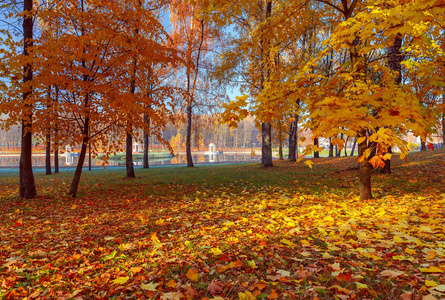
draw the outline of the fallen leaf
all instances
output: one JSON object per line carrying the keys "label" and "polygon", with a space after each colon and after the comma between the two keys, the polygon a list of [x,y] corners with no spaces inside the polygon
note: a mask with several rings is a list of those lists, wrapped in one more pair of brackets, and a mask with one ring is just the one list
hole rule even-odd
{"label": "fallen leaf", "polygon": [[187,278],[193,281],[197,281],[199,276],[196,270],[191,268],[187,270],[186,276]]}
{"label": "fallen leaf", "polygon": [[147,284],[142,283],[141,285],[141,289],[148,291],[154,291],[152,292],[156,291],[156,288],[159,284],[155,282],[150,282]]}

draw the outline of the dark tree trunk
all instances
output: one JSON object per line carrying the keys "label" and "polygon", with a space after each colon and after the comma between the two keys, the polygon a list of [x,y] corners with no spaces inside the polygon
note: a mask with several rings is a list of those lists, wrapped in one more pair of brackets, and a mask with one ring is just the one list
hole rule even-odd
{"label": "dark tree trunk", "polygon": [[[87,149],[87,147],[89,140],[89,117],[86,117],[85,120],[83,133],[83,137],[80,155],[79,158],[76,168],[72,183],[70,188],[69,195],[70,196],[74,198],[76,197],[81,176],[83,165],[85,161]],[[89,95],[87,94],[85,102],[85,107],[89,107],[88,106]]]}
{"label": "dark tree trunk", "polygon": [[[364,158],[359,164],[359,176],[360,192],[360,196],[361,200],[367,200],[372,199],[371,186],[371,166],[368,158]],[[366,138],[363,142],[359,143],[358,147],[359,157],[363,155],[368,148]],[[359,137],[366,136],[366,131],[361,131]]]}
{"label": "dark tree trunk", "polygon": [[[54,143],[55,147],[54,160],[54,173],[59,173],[59,156],[58,158],[59,153],[59,149],[58,138],[59,140],[58,133],[58,118],[56,118],[54,133]],[[59,91],[57,86],[56,88],[55,101],[56,106],[58,103],[58,95]]]}
{"label": "dark tree trunk", "polygon": [[[339,146],[337,144],[336,147],[336,157],[340,157],[341,155],[341,150]],[[343,133],[340,134],[340,139],[343,139]]]}
{"label": "dark tree trunk", "polygon": [[[319,143],[319,141],[318,137],[316,138],[314,138],[314,146],[318,147]],[[314,158],[319,158],[319,151],[317,150],[318,151],[314,151]]]}
{"label": "dark tree trunk", "polygon": [[421,151],[427,151],[426,145],[425,141],[421,141]]}
{"label": "dark tree trunk", "polygon": [[350,156],[354,156],[354,153],[357,141],[357,138],[354,138],[354,140],[352,148],[350,154]]}
{"label": "dark tree trunk", "polygon": [[294,115],[294,119],[295,120],[290,123],[289,132],[289,151],[288,160],[291,161],[295,162],[296,160],[298,151],[297,150],[297,141],[298,121],[298,115],[296,114]]}
{"label": "dark tree trunk", "polygon": [[192,100],[190,94],[190,75],[188,72],[187,77],[187,89],[188,93],[187,98],[188,96],[187,103],[187,108],[186,112],[187,116],[186,137],[186,151],[187,167],[194,167],[193,160],[191,152],[191,140],[192,120]]}
{"label": "dark tree trunk", "polygon": [[91,143],[89,140],[88,147],[88,170],[91,171]]}
{"label": "dark tree trunk", "polygon": [[45,159],[46,175],[50,175],[52,174],[51,167],[51,137],[50,133],[47,133],[46,138],[46,152]]}
{"label": "dark tree trunk", "polygon": [[[52,174],[51,169],[51,123],[48,119],[46,139],[46,148],[45,161],[46,175],[50,175]],[[51,102],[51,87],[50,85],[47,91],[47,112],[48,116],[50,114]]]}
{"label": "dark tree trunk", "polygon": [[[59,158],[58,155],[59,157],[58,143],[56,139],[55,144],[54,161],[54,173],[59,173]],[[56,133],[56,137],[57,139],[57,135]]]}
{"label": "dark tree trunk", "polygon": [[343,156],[347,157],[348,156],[347,153],[347,146],[346,148],[347,144],[347,143],[349,139],[349,137],[347,137],[345,141],[344,153],[345,155]]}
{"label": "dark tree trunk", "polygon": [[329,138],[329,157],[333,157],[334,156],[333,152],[334,154],[334,146],[331,140],[333,139],[331,138]]}
{"label": "dark tree trunk", "polygon": [[272,128],[271,123],[261,123],[262,127],[262,163],[263,167],[271,167],[273,166],[272,157],[272,137],[271,139]]}
{"label": "dark tree trunk", "polygon": [[[20,180],[19,185],[19,194],[20,198],[31,199],[36,197],[36,189],[32,167],[32,114],[33,107],[31,103],[32,88],[28,88],[23,94],[23,105],[21,125],[21,146],[20,163],[19,176]],[[24,0],[24,17],[23,24],[24,50],[23,55],[28,56],[33,44],[33,22],[31,12],[33,9],[33,0]],[[32,63],[28,62],[24,68],[23,80],[25,84],[31,82],[33,78]]]}
{"label": "dark tree trunk", "polygon": [[143,168],[149,168],[148,152],[149,144],[149,135],[148,135],[150,124],[150,118],[149,118],[147,113],[145,114],[144,115],[144,121],[146,125],[146,128],[144,128],[144,134],[143,141],[144,139],[143,146]]}
{"label": "dark tree trunk", "polygon": [[134,168],[133,163],[132,149],[133,145],[132,133],[131,124],[128,124],[129,128],[127,133],[126,134],[126,170],[127,178],[134,178],[135,176]]}

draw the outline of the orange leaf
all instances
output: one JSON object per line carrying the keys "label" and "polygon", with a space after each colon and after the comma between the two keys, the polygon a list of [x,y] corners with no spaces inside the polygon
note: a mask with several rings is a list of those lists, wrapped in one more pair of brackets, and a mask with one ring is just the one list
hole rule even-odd
{"label": "orange leaf", "polygon": [[191,268],[187,271],[186,276],[187,278],[193,281],[197,281],[199,276],[198,275],[197,271],[194,269]]}

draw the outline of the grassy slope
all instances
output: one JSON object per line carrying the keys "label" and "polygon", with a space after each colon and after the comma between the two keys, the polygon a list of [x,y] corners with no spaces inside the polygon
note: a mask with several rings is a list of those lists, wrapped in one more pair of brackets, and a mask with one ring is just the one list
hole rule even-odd
{"label": "grassy slope", "polygon": [[445,154],[443,150],[411,154],[407,162],[394,159],[392,176],[374,175],[373,180],[375,200],[363,203],[357,197],[356,158],[325,158],[314,160],[313,171],[302,164],[276,162],[274,168],[264,170],[259,164],[200,166],[190,169],[181,167],[138,169],[136,180],[126,180],[124,170],[113,170],[84,172],[78,198],[73,200],[63,196],[69,188],[72,173],[36,176],[39,198],[33,201],[17,200],[18,180],[10,175],[0,175],[1,196],[0,209],[0,297],[18,298],[28,296],[48,298],[63,297],[104,297],[178,299],[182,296],[194,299],[237,299],[250,293],[258,298],[301,299],[365,299],[398,299],[405,294],[417,299],[432,293],[439,297],[441,289],[445,288],[445,231],[443,227],[445,219]]}

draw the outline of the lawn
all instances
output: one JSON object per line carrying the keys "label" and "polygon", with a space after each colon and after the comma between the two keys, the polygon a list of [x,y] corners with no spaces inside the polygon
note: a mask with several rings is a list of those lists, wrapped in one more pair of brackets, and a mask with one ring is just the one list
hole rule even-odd
{"label": "lawn", "polygon": [[0,298],[55,299],[346,299],[437,299],[445,296],[445,152],[441,150],[410,154],[406,162],[394,158],[392,176],[373,174],[373,201],[359,201],[356,173],[357,158],[327,158],[313,159],[313,170],[302,163],[274,162],[275,167],[265,170],[258,164],[248,164],[140,169],[136,169],[137,179],[125,179],[125,170],[96,170],[83,172],[78,199],[66,198],[73,172],[49,175],[35,174],[39,198],[31,201],[18,200],[18,175],[0,174]]}

